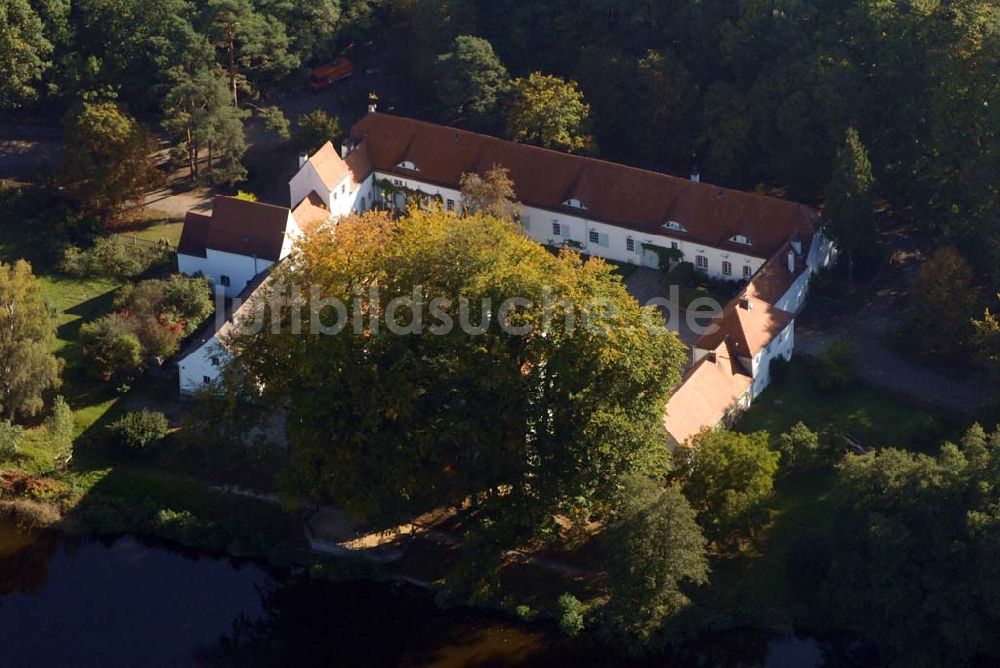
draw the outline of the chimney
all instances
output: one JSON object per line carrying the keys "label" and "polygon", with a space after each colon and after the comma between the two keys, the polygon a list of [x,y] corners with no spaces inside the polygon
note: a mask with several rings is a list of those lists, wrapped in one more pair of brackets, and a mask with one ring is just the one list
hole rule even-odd
{"label": "chimney", "polygon": [[692,171],[690,176],[690,180],[697,183],[700,182],[700,172],[696,166]]}
{"label": "chimney", "polygon": [[371,102],[368,106],[368,113],[371,114],[376,113],[377,109],[377,105],[375,102]]}
{"label": "chimney", "polygon": [[802,243],[800,238],[796,237],[790,241],[791,246],[794,251],[796,256],[800,256],[802,253]]}
{"label": "chimney", "polygon": [[707,352],[706,358],[711,364],[716,365],[718,364],[717,356],[715,351]]}
{"label": "chimney", "polygon": [[308,162],[309,158],[308,154],[303,154],[299,156],[298,161],[298,166],[300,169]]}
{"label": "chimney", "polygon": [[790,249],[787,255],[787,260],[789,273],[795,274],[795,263],[796,255],[795,251]]}
{"label": "chimney", "polygon": [[741,297],[738,302],[738,306],[742,309],[748,311],[752,311],[752,304],[748,297]]}
{"label": "chimney", "polygon": [[350,151],[350,147],[346,139],[342,144],[340,153],[342,159],[346,158]]}

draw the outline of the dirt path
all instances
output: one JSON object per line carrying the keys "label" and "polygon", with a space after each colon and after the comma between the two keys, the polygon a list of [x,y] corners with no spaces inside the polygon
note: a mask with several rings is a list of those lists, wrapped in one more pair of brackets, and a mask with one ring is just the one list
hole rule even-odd
{"label": "dirt path", "polygon": [[853,341],[857,357],[859,374],[866,382],[908,397],[920,403],[940,408],[959,415],[972,416],[983,406],[988,398],[988,380],[983,372],[974,370],[963,374],[945,375],[920,365],[896,352],[890,345],[890,340],[907,316],[909,301],[907,290],[918,270],[923,258],[905,238],[893,239],[895,251],[893,262],[876,281],[861,309],[833,319],[815,316],[816,311],[823,310],[822,299],[811,299],[814,313],[806,313],[796,322],[795,343],[796,353],[817,357],[832,343],[842,338]]}

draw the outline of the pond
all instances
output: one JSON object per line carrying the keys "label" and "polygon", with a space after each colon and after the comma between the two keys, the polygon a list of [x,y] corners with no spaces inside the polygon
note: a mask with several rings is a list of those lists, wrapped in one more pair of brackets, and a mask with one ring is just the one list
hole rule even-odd
{"label": "pond", "polygon": [[[332,583],[278,575],[254,563],[198,554],[134,537],[72,540],[51,532],[22,538],[0,524],[0,641],[6,665],[202,665],[237,666],[272,665],[529,666],[622,664],[616,658],[585,640],[564,638],[547,624],[526,625],[492,613],[465,609],[441,611],[427,592],[405,585],[364,581]],[[685,664],[697,658],[712,665],[820,666],[832,647],[809,637],[742,632],[694,644],[673,661],[663,656],[647,665]]]}

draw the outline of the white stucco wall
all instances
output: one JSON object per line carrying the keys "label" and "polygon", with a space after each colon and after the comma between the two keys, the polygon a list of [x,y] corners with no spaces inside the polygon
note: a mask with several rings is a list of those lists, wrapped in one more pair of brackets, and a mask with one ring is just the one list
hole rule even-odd
{"label": "white stucco wall", "polygon": [[[178,254],[178,271],[183,274],[190,275],[202,275],[208,278],[215,286],[224,289],[226,297],[233,297],[239,294],[254,277],[272,265],[270,261],[208,249],[205,258],[200,257]],[[220,277],[229,276],[229,286],[222,286]],[[291,242],[286,237],[286,244],[290,246]]]}
{"label": "white stucco wall", "polygon": [[178,362],[179,376],[179,385],[181,394],[192,394],[208,382],[213,383],[218,379],[221,365],[228,354],[222,347],[217,338],[212,337],[200,347]]}
{"label": "white stucco wall", "polygon": [[[648,253],[644,263],[643,243],[669,249],[675,242],[687,261],[694,263],[697,255],[704,255],[708,259],[707,276],[718,279],[741,280],[750,277],[744,274],[744,266],[749,267],[750,276],[763,265],[766,259],[729,250],[725,250],[664,235],[651,235],[588,219],[584,209],[577,215],[562,211],[554,211],[522,204],[521,219],[528,236],[543,244],[558,246],[568,240],[583,244],[579,251],[624,263],[657,266],[659,257],[654,253]],[[398,186],[421,191],[431,196],[440,196],[445,204],[451,199],[456,210],[460,209],[461,191],[422,182],[416,177],[376,172],[377,178],[388,180]],[[723,260],[732,264],[732,275],[723,275]],[[560,235],[554,235],[553,223],[559,223]],[[628,250],[627,239],[633,239],[633,251]],[[591,231],[597,234],[598,242],[591,242]]]}
{"label": "white stucco wall", "polygon": [[306,162],[292,178],[289,183],[290,195],[290,206],[294,208],[299,203],[314,190],[323,200],[330,209],[330,191],[326,186],[311,162]]}
{"label": "white stucco wall", "polygon": [[811,272],[807,270],[802,272],[789,287],[783,295],[776,300],[774,306],[780,309],[796,314],[804,307],[808,291],[809,281],[811,277]]}
{"label": "white stucco wall", "polygon": [[752,399],[756,399],[771,382],[770,369],[770,362],[779,357],[790,360],[794,349],[794,319],[766,346],[756,354],[753,360],[753,368],[752,372],[753,382],[751,389]]}

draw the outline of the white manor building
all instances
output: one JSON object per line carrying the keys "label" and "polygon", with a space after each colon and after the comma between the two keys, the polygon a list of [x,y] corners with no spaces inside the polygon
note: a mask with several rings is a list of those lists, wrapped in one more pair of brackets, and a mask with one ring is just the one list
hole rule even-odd
{"label": "white manor building", "polygon": [[[515,186],[524,232],[542,244],[571,247],[592,255],[657,269],[666,250],[677,253],[710,278],[748,281],[745,287],[717,319],[718,331],[694,342],[691,367],[669,402],[664,424],[675,441],[684,442],[703,428],[720,424],[752,401],[770,383],[769,363],[777,357],[790,358],[794,345],[794,315],[803,307],[811,273],[831,262],[834,248],[818,231],[818,212],[798,203],[702,183],[696,176],[686,179],[581,156],[577,156],[406,118],[371,111],[350,129],[339,153],[329,141],[312,156],[303,156],[289,186],[292,209],[217,197],[212,217],[189,213],[178,253],[179,271],[207,275],[230,296],[251,292],[259,277],[291,252],[295,237],[328,220],[380,206],[403,208],[409,196],[438,200],[446,210],[461,213],[460,179],[464,173],[484,173],[497,165],[507,169]],[[215,380],[224,351],[214,328],[197,336],[179,357],[181,393],[187,393]]]}

